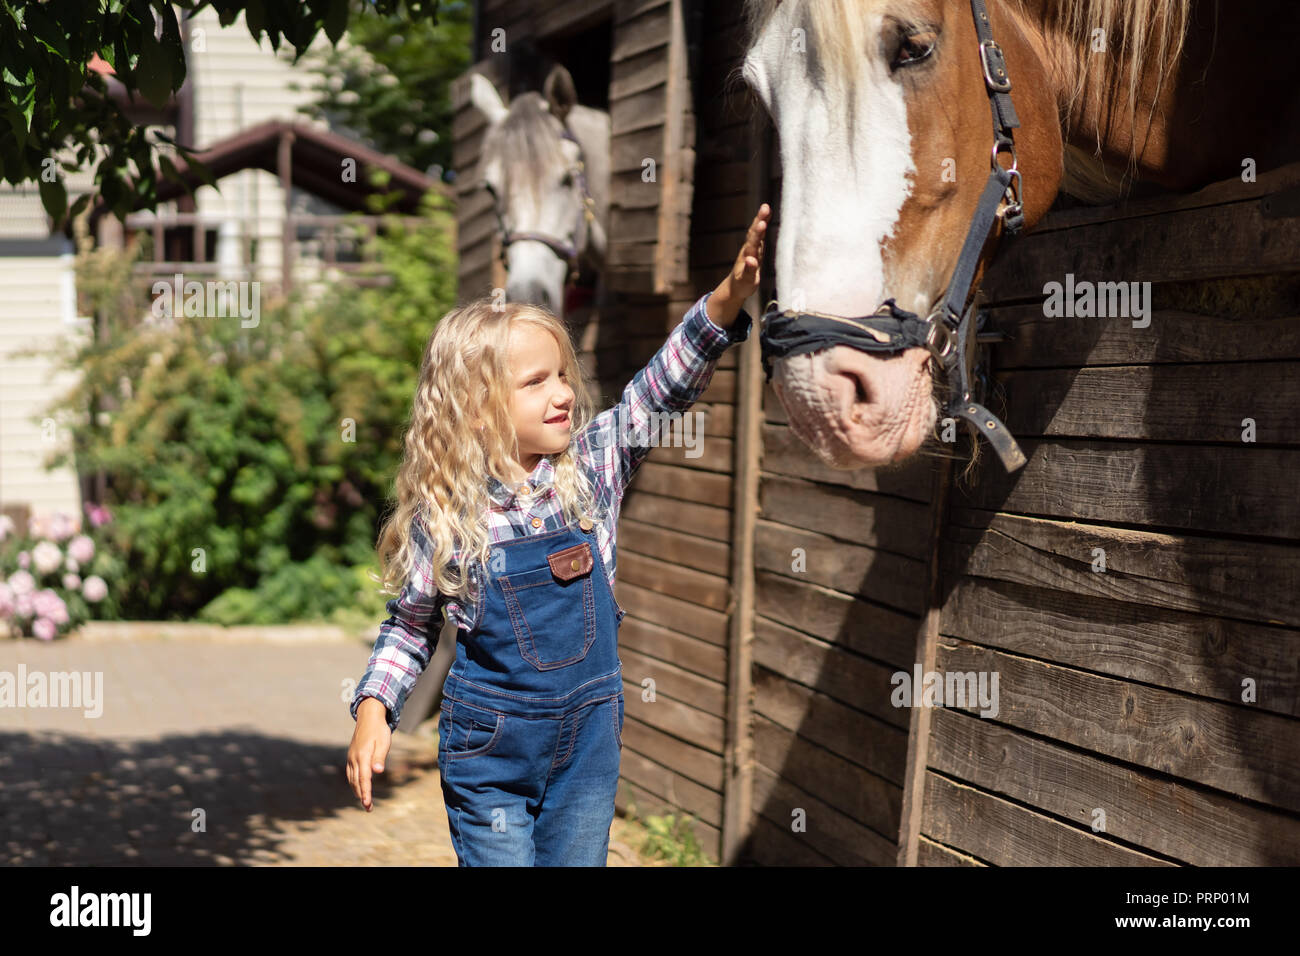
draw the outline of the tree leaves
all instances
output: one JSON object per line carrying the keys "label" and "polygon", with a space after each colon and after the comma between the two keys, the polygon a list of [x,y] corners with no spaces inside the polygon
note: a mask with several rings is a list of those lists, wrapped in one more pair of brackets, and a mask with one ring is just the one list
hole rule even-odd
{"label": "tree leaves", "polygon": [[[300,57],[321,30],[336,45],[347,30],[352,13],[348,0],[155,0],[0,0],[0,181],[17,185],[39,180],[44,161],[66,149],[74,149],[83,163],[99,146],[107,151],[108,164],[100,163],[97,179],[107,206],[121,218],[133,208],[153,208],[156,203],[158,167],[151,160],[156,144],[143,142],[138,125],[107,92],[105,82],[87,66],[93,53],[109,64],[133,101],[141,97],[161,109],[187,78],[187,64],[178,15],[211,5],[224,26],[233,23],[242,11],[251,36],[267,35],[277,50],[282,36]],[[411,21],[436,18],[438,0],[369,0],[357,6],[360,21],[402,13]],[[43,183],[40,189],[43,204],[56,221],[64,220],[67,192],[54,183]],[[187,155],[191,171],[206,184],[214,185],[210,172]],[[134,161],[137,168],[135,177],[127,164]]]}

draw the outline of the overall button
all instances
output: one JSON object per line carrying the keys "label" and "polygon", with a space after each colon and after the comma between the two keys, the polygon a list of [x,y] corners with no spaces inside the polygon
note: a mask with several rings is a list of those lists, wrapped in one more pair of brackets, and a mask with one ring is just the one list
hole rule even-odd
{"label": "overall button", "polygon": [[579,525],[584,532],[590,532],[593,526],[593,522],[589,516],[584,515],[580,520]]}
{"label": "overall button", "polygon": [[543,523],[542,519],[539,517],[534,517],[531,521],[532,526],[535,528],[540,528]]}
{"label": "overall button", "polygon": [[524,484],[520,486],[519,493],[522,495],[526,496],[531,494],[532,490],[528,484]]}

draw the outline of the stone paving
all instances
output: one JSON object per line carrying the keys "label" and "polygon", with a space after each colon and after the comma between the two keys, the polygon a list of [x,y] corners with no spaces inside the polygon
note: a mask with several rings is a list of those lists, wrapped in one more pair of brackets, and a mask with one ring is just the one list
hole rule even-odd
{"label": "stone paving", "polygon": [[[364,670],[371,646],[352,639],[328,642],[114,637],[99,641],[75,637],[49,643],[29,639],[0,641],[0,673],[87,672],[102,681],[98,717],[84,707],[0,707],[0,863],[43,865],[400,865],[455,866],[437,770],[436,715],[414,733],[396,732],[384,773],[375,777],[373,811],[367,814],[346,780],[345,757],[354,726],[344,698]],[[632,847],[640,826],[616,817],[611,839],[609,866],[662,865],[640,857]]]}

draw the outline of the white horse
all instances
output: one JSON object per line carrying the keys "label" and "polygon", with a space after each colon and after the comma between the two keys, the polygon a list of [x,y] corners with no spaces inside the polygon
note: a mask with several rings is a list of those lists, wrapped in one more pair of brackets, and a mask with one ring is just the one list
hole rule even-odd
{"label": "white horse", "polygon": [[577,104],[573,79],[563,66],[555,66],[546,79],[542,93],[530,92],[515,97],[508,109],[490,81],[478,73],[471,77],[470,102],[487,117],[489,125],[483,141],[476,182],[492,193],[508,276],[505,291],[507,300],[534,303],[564,316],[567,292],[583,273],[599,276],[604,266],[608,217],[610,165],[610,114]]}

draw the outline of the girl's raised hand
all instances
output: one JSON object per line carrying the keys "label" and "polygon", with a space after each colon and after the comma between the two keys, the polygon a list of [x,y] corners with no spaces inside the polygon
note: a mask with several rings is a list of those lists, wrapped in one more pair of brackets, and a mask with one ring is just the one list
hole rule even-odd
{"label": "girl's raised hand", "polygon": [[744,244],[741,249],[729,277],[733,295],[743,301],[758,288],[761,280],[761,266],[765,245],[764,241],[771,214],[770,205],[763,203],[751,223]]}

